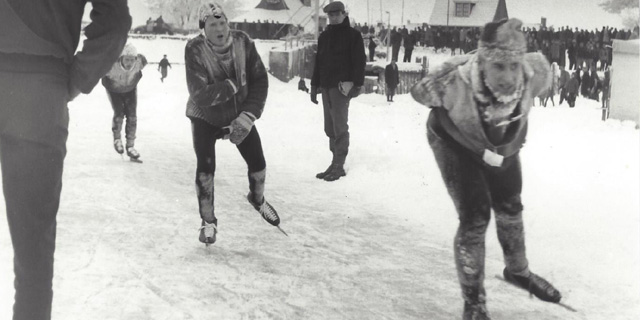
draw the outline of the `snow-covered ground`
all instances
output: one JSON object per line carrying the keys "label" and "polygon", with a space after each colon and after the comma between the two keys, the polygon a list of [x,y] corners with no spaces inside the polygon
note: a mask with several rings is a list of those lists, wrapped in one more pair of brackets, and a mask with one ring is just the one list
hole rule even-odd
{"label": "snow-covered ground", "polygon": [[[270,92],[263,117],[257,121],[267,160],[267,199],[278,209],[288,238],[263,221],[244,198],[248,189],[245,165],[236,148],[227,141],[217,142],[216,203],[220,231],[216,245],[206,248],[197,240],[199,223],[194,184],[195,161],[189,121],[184,115],[187,94],[184,65],[175,64],[164,84],[160,82],[156,64],[148,66],[138,87],[138,148],[145,162],[141,165],[125,161],[112,150],[111,108],[103,88],[99,84],[90,95],[82,96],[69,105],[71,119],[61,207],[58,216],[58,233],[54,285],[53,319],[460,319],[462,304],[453,261],[452,242],[458,220],[425,138],[425,121],[430,111],[403,94],[390,105],[382,95],[363,95],[352,101],[350,113],[351,149],[346,165],[348,176],[330,184],[315,178],[316,173],[325,169],[331,159],[322,123],[322,107],[310,103],[306,94],[297,90],[297,80],[285,84],[270,76]],[[611,120],[602,123],[598,102],[578,98],[577,107],[536,107],[532,110],[527,144],[522,152],[527,250],[532,270],[547,278],[564,293],[564,301],[580,311],[576,313],[530,298],[527,294],[492,277],[503,269],[502,255],[493,225],[487,235],[486,263],[488,306],[494,319],[638,319],[640,315],[640,135],[634,124]],[[12,252],[3,203],[0,199],[0,319],[10,319],[13,299]],[[139,50],[154,62],[167,53],[171,62],[183,62],[183,40],[134,40]],[[431,65],[448,57],[429,52]],[[272,44],[258,43],[263,58]]]}

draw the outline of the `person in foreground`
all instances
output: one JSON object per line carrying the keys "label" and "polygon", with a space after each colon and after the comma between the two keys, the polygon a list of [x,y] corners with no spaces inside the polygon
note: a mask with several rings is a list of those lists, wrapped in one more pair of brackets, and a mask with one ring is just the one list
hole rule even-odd
{"label": "person in foreground", "polygon": [[[15,296],[13,320],[47,320],[51,318],[53,295],[54,255],[56,244],[57,217],[62,187],[62,179],[69,120],[68,103],[81,93],[89,93],[117,59],[125,44],[131,21],[126,0],[62,1],[40,0],[25,1],[15,0],[0,0],[0,158],[6,214],[14,252]],[[87,2],[91,2],[91,23],[84,28],[85,39],[81,50],[76,50],[80,40],[83,15]],[[72,315],[60,315],[66,320]]]}
{"label": "person in foreground", "polygon": [[503,251],[506,267],[503,271],[505,280],[528,291],[544,301],[559,302],[562,295],[548,281],[530,271],[526,255],[522,215],[523,207],[521,200],[522,178],[519,151],[524,143],[527,131],[528,116],[534,98],[550,87],[551,75],[548,61],[540,53],[526,53],[526,41],[520,29],[522,22],[517,19],[507,19],[485,25],[478,50],[474,53],[453,58],[442,65],[416,84],[411,90],[413,98],[420,103],[432,108],[427,123],[427,136],[443,179],[459,217],[459,226],[454,241],[455,262],[464,301],[463,319],[490,319],[484,285],[485,234],[490,220],[492,208],[495,214],[498,237]]}
{"label": "person in foreground", "polygon": [[218,139],[228,138],[237,148],[248,166],[249,192],[246,198],[268,223],[278,227],[280,220],[277,212],[264,198],[266,171],[266,164],[259,134],[254,123],[262,115],[268,92],[268,77],[264,66],[253,42],[245,32],[230,29],[223,7],[215,3],[205,3],[199,9],[198,14],[200,27],[204,32],[188,42],[185,49],[185,58],[187,85],[190,95],[187,105],[186,115],[191,121],[194,148],[197,160],[196,177],[196,186],[201,222],[199,240],[208,245],[213,244],[216,240],[218,220],[214,212],[214,178],[216,166],[215,144]]}

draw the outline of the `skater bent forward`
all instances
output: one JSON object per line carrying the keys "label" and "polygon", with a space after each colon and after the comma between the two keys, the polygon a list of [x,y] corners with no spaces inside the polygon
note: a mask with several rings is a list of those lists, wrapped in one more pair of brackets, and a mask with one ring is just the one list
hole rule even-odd
{"label": "skater bent forward", "polygon": [[474,54],[453,58],[431,73],[412,88],[412,96],[419,102],[432,108],[427,122],[427,136],[444,181],[459,216],[459,226],[454,241],[454,255],[464,302],[463,319],[490,319],[486,304],[484,281],[485,233],[488,226],[492,208],[495,214],[498,237],[503,251],[506,267],[503,271],[505,279],[511,283],[527,290],[542,300],[559,303],[561,295],[549,282],[530,271],[525,249],[521,199],[522,179],[519,151],[524,142],[527,130],[528,114],[534,98],[550,87],[550,70],[548,61],[540,53],[526,53],[526,42],[520,29],[521,23],[517,18],[486,24],[478,49]]}
{"label": "skater bent forward", "polygon": [[216,167],[215,147],[217,140],[226,137],[237,147],[248,167],[249,192],[246,199],[262,216],[266,221],[275,226],[279,225],[279,218],[273,207],[264,198],[266,171],[266,165],[259,133],[254,123],[262,114],[268,91],[268,77],[264,66],[253,42],[245,32],[230,29],[224,9],[220,5],[213,3],[204,3],[198,11],[200,27],[204,32],[188,42],[185,49],[185,60],[189,97],[186,114],[192,124],[193,142],[197,160],[196,177],[196,185],[201,225],[199,240],[208,245],[215,242],[218,222],[214,208],[214,178]]}

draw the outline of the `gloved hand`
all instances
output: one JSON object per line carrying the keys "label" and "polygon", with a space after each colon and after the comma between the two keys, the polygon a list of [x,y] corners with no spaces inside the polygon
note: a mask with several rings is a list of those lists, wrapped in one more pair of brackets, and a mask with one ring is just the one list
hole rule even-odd
{"label": "gloved hand", "polygon": [[317,104],[318,104],[317,97],[318,92],[318,88],[315,86],[311,86],[310,98],[312,103]]}
{"label": "gloved hand", "polygon": [[224,137],[226,140],[227,138],[234,144],[240,144],[244,140],[251,130],[254,124],[256,117],[252,114],[248,112],[243,111],[236,119],[232,120],[230,125],[223,128],[229,130],[229,134]]}
{"label": "gloved hand", "polygon": [[349,92],[347,97],[354,98],[360,95],[361,91],[362,91],[362,87],[360,86],[353,86]]}

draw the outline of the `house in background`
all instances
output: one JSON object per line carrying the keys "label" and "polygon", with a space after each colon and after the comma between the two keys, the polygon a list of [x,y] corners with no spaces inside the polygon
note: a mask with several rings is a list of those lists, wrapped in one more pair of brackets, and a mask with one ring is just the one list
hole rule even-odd
{"label": "house in background", "polygon": [[508,14],[506,4],[506,0],[436,0],[429,21],[429,25],[434,26],[465,27],[483,27],[486,23],[499,20],[504,18],[508,18]]}

